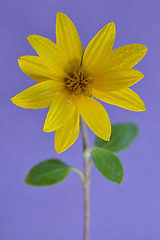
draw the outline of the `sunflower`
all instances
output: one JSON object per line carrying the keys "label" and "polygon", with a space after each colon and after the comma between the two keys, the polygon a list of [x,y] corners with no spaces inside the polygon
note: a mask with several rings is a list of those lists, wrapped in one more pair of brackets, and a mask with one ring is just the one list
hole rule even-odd
{"label": "sunflower", "polygon": [[48,39],[37,35],[31,35],[26,37],[39,56],[23,56],[18,59],[19,66],[24,73],[37,82],[35,85],[23,91],[11,99],[14,104],[23,108],[38,109],[50,107],[45,121],[43,131],[48,132],[55,131],[55,148],[57,153],[61,153],[70,147],[76,140],[79,134],[79,122],[80,116],[94,133],[101,138],[108,141],[111,134],[111,124],[107,113],[104,108],[95,98],[110,104],[134,111],[145,111],[145,105],[139,96],[129,88],[131,86],[143,78],[143,74],[137,70],[132,68],[143,58],[147,51],[146,46],[139,44],[133,44],[120,47],[112,51],[116,32],[114,22],[108,24],[100,30],[90,42],[84,51],[77,31],[72,21],[63,13],[57,13],[56,24],[56,44]]}

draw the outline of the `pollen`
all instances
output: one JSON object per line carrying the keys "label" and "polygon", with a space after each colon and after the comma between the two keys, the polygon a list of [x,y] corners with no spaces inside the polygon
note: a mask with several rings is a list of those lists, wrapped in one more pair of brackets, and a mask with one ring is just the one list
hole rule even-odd
{"label": "pollen", "polygon": [[87,76],[86,77],[82,71],[79,71],[72,74],[72,75],[66,78],[65,79],[66,86],[77,95],[78,95],[82,94],[90,96],[92,95],[92,87],[91,89],[93,79],[91,77]]}

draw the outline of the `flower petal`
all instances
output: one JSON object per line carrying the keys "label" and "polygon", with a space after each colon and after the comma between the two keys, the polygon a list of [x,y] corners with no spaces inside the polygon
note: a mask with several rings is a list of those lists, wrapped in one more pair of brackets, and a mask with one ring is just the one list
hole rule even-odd
{"label": "flower petal", "polygon": [[111,126],[109,118],[107,113],[103,106],[97,101],[90,97],[82,96],[81,96],[79,100],[79,105],[80,113],[82,117],[91,130],[98,136],[106,141],[109,140],[111,132]]}
{"label": "flower petal", "polygon": [[47,38],[36,35],[31,35],[27,37],[28,40],[32,46],[41,58],[43,62],[50,70],[53,75],[58,77],[61,79],[65,77],[68,70],[69,65],[68,64],[68,60],[65,54],[64,53],[55,43],[48,39]]}
{"label": "flower petal", "polygon": [[84,52],[83,60],[83,64],[86,69],[90,72],[93,73],[97,71],[98,71],[99,67],[101,68],[101,64],[103,63],[107,56],[111,51],[115,40],[115,33],[116,35],[115,24],[112,22],[108,24],[103,28],[102,28],[90,42]]}
{"label": "flower petal", "polygon": [[44,65],[43,61],[37,56],[23,56],[18,59],[18,63],[21,70],[32,79],[36,81],[37,82],[41,82],[53,78],[53,73],[52,75],[46,65]]}
{"label": "flower petal", "polygon": [[141,98],[132,90],[128,88],[127,88],[112,92],[108,92],[93,90],[93,95],[100,100],[105,102],[109,104],[115,105],[119,107],[127,109],[133,111],[145,111],[146,109],[144,104]]}
{"label": "flower petal", "polygon": [[107,69],[113,68],[111,69],[120,68],[130,68],[136,65],[145,55],[147,51],[147,50],[146,46],[139,44],[129,44],[131,45],[126,45],[118,48],[112,51],[108,59],[106,59],[105,65]]}
{"label": "flower petal", "polygon": [[67,55],[70,62],[73,67],[79,67],[81,61],[82,55],[82,45],[77,31],[76,28],[73,23],[70,19],[68,19],[70,18],[63,13],[59,12],[57,13],[56,24],[56,40],[57,44],[66,54]]}
{"label": "flower petal", "polygon": [[131,86],[141,80],[144,76],[142,73],[137,70],[133,69],[115,69],[117,70],[112,70],[105,73],[94,76],[93,88],[103,91],[116,91],[121,89],[127,87]]}
{"label": "flower petal", "polygon": [[56,130],[55,135],[55,148],[57,153],[59,153],[63,152],[69,148],[76,140],[78,138],[79,132],[79,113],[77,109],[75,109],[75,110],[67,122],[60,128]]}
{"label": "flower petal", "polygon": [[71,93],[71,92],[67,90],[63,90],[63,91],[55,93],[53,97],[53,100],[47,115],[44,126],[43,131],[46,132],[52,132],[52,131],[56,130],[64,125],[70,117],[74,110],[76,105],[75,95]]}
{"label": "flower petal", "polygon": [[23,108],[35,109],[39,109],[49,107],[53,99],[52,99],[55,92],[64,89],[64,83],[60,82],[56,82],[52,80],[48,80],[37,84],[23,91],[15,96],[16,97],[11,98],[11,101],[16,105]]}

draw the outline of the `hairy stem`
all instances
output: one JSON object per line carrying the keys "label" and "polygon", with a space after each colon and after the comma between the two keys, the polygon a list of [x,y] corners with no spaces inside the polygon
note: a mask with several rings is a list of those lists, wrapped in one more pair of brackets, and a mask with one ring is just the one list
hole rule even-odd
{"label": "hairy stem", "polygon": [[85,213],[84,230],[84,236],[83,240],[88,240],[89,238],[89,234],[90,216],[90,188],[89,190],[90,184],[90,158],[88,154],[85,154],[88,147],[88,140],[86,128],[84,121],[83,121],[81,117],[80,126],[81,124],[81,129],[83,141],[84,161],[84,185],[83,183],[84,189],[84,209]]}

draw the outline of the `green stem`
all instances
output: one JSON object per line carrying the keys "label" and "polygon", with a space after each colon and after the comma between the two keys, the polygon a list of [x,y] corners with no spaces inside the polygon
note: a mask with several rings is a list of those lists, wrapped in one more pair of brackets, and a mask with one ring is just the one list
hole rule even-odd
{"label": "green stem", "polygon": [[85,124],[81,117],[80,126],[81,124],[81,129],[83,141],[83,146],[84,152],[83,157],[84,155],[84,185],[83,183],[84,191],[84,209],[85,213],[84,230],[84,236],[83,240],[87,240],[89,239],[89,235],[90,217],[90,154],[86,154],[88,147],[88,138]]}
{"label": "green stem", "polygon": [[72,167],[71,170],[77,172],[79,175],[81,179],[83,186],[84,184],[84,175],[83,174],[78,168]]}

